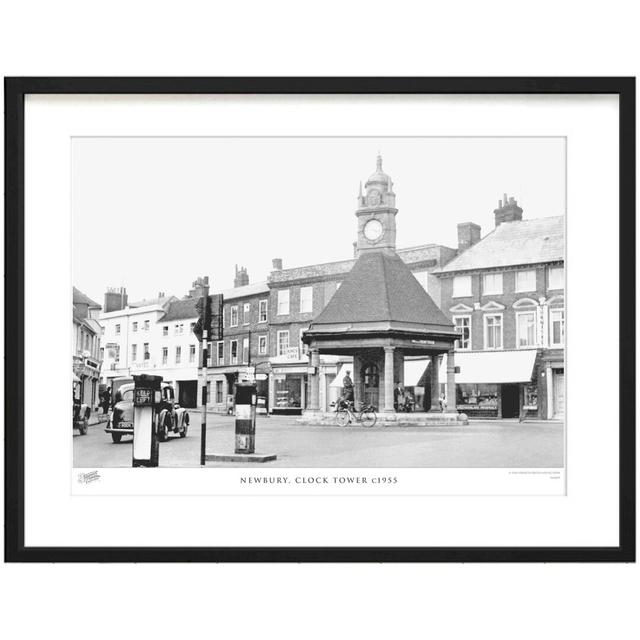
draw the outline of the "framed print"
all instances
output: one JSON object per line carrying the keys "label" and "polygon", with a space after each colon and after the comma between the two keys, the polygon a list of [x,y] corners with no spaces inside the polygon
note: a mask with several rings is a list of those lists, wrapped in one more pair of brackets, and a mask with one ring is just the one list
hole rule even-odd
{"label": "framed print", "polygon": [[11,78],[5,80],[6,250],[6,559],[12,561],[562,562],[635,560],[635,83],[633,78]]}

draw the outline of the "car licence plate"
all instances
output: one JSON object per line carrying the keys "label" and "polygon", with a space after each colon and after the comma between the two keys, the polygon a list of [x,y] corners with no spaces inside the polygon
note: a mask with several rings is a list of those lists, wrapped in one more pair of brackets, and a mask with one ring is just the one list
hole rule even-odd
{"label": "car licence plate", "polygon": [[133,423],[131,422],[119,422],[117,428],[124,429],[133,429]]}

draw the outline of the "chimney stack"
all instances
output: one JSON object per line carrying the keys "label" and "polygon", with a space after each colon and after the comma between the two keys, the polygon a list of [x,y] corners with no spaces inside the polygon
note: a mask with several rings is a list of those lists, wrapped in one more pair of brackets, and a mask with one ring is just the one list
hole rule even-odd
{"label": "chimney stack", "polygon": [[461,253],[475,244],[481,239],[481,229],[480,225],[470,222],[457,224],[458,240],[458,252]]}
{"label": "chimney stack", "polygon": [[283,267],[283,263],[281,258],[276,258],[272,259],[272,270],[276,271],[280,271]]}
{"label": "chimney stack", "polygon": [[518,205],[514,197],[507,197],[506,192],[503,200],[499,200],[498,208],[494,210],[495,218],[495,225],[496,227],[505,222],[521,221],[523,210]]}
{"label": "chimney stack", "polygon": [[121,287],[117,288],[109,287],[104,297],[104,311],[105,313],[122,310],[126,308],[128,304],[128,297],[126,292],[126,288]]}
{"label": "chimney stack", "polygon": [[203,277],[198,277],[192,284],[192,289],[188,293],[188,298],[202,297],[204,293],[204,286],[209,284],[209,279],[208,275]]}
{"label": "chimney stack", "polygon": [[249,284],[249,277],[246,268],[241,266],[239,269],[236,263],[235,268],[234,288],[245,286]]}

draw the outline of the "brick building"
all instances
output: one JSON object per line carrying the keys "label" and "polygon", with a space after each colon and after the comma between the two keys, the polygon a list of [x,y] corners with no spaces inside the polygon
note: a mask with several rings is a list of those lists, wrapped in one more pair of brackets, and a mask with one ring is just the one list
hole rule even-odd
{"label": "brick building", "polygon": [[[236,382],[250,378],[250,367],[257,367],[257,373],[263,371],[264,364],[268,363],[270,339],[268,322],[269,318],[269,288],[265,282],[250,284],[246,268],[236,266],[234,288],[223,291],[223,340],[211,343],[209,348],[208,407],[217,412],[226,413],[232,406],[232,398]],[[268,395],[268,384],[267,380],[257,379],[258,396],[265,405]]]}
{"label": "brick building", "polygon": [[542,419],[564,418],[564,347],[565,319],[564,296],[564,216],[522,220],[523,211],[514,199],[505,195],[495,212],[495,228],[481,240],[480,227],[472,223],[458,224],[459,254],[434,274],[441,280],[441,308],[452,320],[461,334],[456,351],[456,364],[461,370],[456,376],[457,408],[472,417],[518,417],[525,408]]}

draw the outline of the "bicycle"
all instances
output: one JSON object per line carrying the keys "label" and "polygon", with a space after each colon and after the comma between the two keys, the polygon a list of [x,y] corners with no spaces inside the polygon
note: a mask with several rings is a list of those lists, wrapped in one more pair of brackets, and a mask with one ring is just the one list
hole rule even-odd
{"label": "bicycle", "polygon": [[373,427],[377,421],[377,415],[372,405],[363,405],[359,411],[355,411],[352,402],[348,401],[342,403],[336,411],[336,421],[338,425],[343,427],[353,423],[361,424],[368,428]]}

